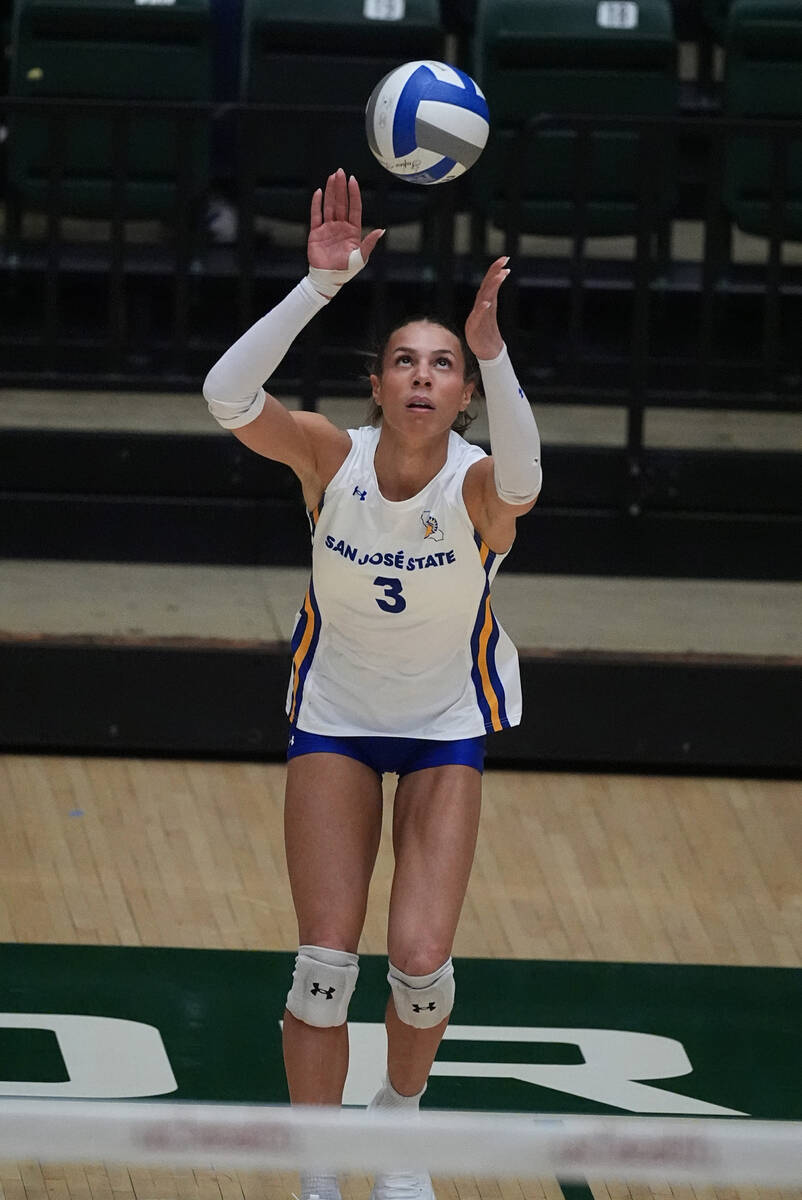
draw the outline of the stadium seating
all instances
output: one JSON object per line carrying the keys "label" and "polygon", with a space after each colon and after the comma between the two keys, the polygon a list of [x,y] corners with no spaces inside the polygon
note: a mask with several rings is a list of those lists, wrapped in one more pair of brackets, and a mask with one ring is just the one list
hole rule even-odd
{"label": "stadium seating", "polygon": [[10,53],[11,29],[11,19],[12,9],[11,0],[0,0],[0,36],[2,48],[2,62],[0,62],[0,92],[6,95],[8,85]]}
{"label": "stadium seating", "polygon": [[[474,42],[473,73],[487,95],[491,116],[491,138],[484,156],[473,172],[475,204],[499,227],[505,224],[511,180],[516,170],[522,170],[522,231],[532,233],[571,234],[576,221],[574,134],[568,129],[539,132],[529,145],[525,161],[519,162],[513,129],[537,114],[671,115],[677,104],[676,51],[669,0],[640,0],[639,4],[606,6],[594,0],[479,0]],[[593,135],[584,179],[587,190],[586,233],[600,236],[631,232],[637,227],[641,150],[634,132],[606,132]],[[664,143],[660,156],[665,179],[653,183],[660,210],[667,211],[672,202],[671,156]]]}
{"label": "stadium seating", "polygon": [[[209,0],[176,0],[168,5],[135,4],[128,0],[17,0],[12,35],[11,95],[22,97],[44,97],[54,100],[171,101],[210,100],[211,78]],[[64,215],[107,216],[111,213],[115,173],[115,141],[110,114],[70,114],[69,105],[52,107],[66,123],[58,145],[45,117],[18,114],[12,122],[9,140],[9,182],[21,207],[42,210],[47,206],[54,149],[61,158],[60,210]],[[205,118],[190,128],[178,128],[174,117],[131,112],[127,137],[124,217],[168,218],[176,213],[181,157],[185,157],[189,194],[197,200],[206,186],[208,171],[208,132]]]}
{"label": "stadium seating", "polygon": [[[406,0],[397,19],[378,19],[365,15],[373,9],[392,14],[393,3],[366,0],[337,0],[336,4],[322,5],[316,0],[245,0],[242,99],[250,103],[295,105],[298,111],[261,119],[261,133],[249,159],[249,169],[254,172],[257,211],[268,216],[296,221],[305,219],[310,190],[340,165],[359,178],[367,206],[377,220],[376,191],[382,182],[390,186],[381,220],[417,220],[428,207],[427,189],[394,182],[370,154],[365,135],[364,109],[374,85],[389,71],[408,60],[444,57],[444,37],[437,0]],[[353,113],[303,112],[305,105],[332,109],[336,106],[353,106]]]}
{"label": "stadium seating", "polygon": [[[797,132],[790,148],[786,165],[786,200],[783,213],[783,236],[796,240],[802,239],[802,115],[802,4],[797,0],[734,0],[729,16],[725,46],[727,55],[724,94],[725,115],[764,118],[791,118],[797,121]],[[773,224],[771,201],[773,166],[773,149],[765,137],[734,137],[728,149],[724,189],[726,205],[739,227],[746,232],[767,235]]]}
{"label": "stadium seating", "polygon": [[702,0],[702,10],[705,21],[717,41],[723,43],[726,30],[728,14],[733,0]]}
{"label": "stadium seating", "polygon": [[[8,91],[11,37],[11,0],[0,0],[0,95],[5,97]],[[7,119],[4,112],[0,120],[0,195],[4,195],[6,186],[6,140],[5,136]]]}

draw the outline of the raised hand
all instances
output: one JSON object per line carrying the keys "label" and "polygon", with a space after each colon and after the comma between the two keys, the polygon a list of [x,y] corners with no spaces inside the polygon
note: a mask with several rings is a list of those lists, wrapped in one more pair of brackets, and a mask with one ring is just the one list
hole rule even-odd
{"label": "raised hand", "polygon": [[309,266],[330,270],[345,270],[348,266],[349,255],[358,248],[365,263],[384,231],[378,228],[362,239],[362,205],[360,189],[356,179],[352,174],[347,180],[344,169],[340,168],[327,178],[325,190],[318,188],[314,193],[311,204],[310,229],[307,246]]}
{"label": "raised hand", "polygon": [[509,256],[502,256],[493,262],[486,273],[478,289],[473,308],[466,321],[465,328],[465,335],[467,343],[478,359],[494,359],[502,350],[504,342],[498,327],[497,318],[497,300],[500,287],[510,273],[506,265],[509,260]]}

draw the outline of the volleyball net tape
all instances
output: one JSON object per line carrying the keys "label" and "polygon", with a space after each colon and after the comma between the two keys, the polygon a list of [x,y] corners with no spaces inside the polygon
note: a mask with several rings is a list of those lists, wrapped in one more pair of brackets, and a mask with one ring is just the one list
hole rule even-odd
{"label": "volleyball net tape", "polygon": [[715,1118],[543,1115],[426,1111],[420,1115],[346,1108],[192,1103],[168,1101],[97,1101],[65,1099],[0,1099],[0,1160],[33,1160],[45,1163],[117,1163],[125,1165],[224,1169],[301,1170],[325,1164],[335,1171],[427,1170],[434,1175],[537,1178],[554,1176],[567,1182],[596,1178],[647,1184],[663,1182],[720,1185],[802,1186],[802,1123]]}

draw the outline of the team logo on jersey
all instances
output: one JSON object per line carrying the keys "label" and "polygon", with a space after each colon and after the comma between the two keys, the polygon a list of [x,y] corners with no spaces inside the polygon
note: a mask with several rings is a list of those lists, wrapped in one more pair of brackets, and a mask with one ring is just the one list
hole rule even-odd
{"label": "team logo on jersey", "polygon": [[358,483],[354,488],[352,495],[358,497],[361,502],[366,500],[367,491],[360,489]]}
{"label": "team logo on jersey", "polygon": [[442,541],[444,537],[444,533],[440,527],[438,522],[430,510],[424,510],[421,515],[420,519],[425,529],[424,540],[431,538],[434,541]]}

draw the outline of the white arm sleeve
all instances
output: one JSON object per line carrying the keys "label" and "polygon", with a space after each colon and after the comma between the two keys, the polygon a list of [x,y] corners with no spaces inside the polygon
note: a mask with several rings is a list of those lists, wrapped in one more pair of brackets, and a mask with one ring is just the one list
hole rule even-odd
{"label": "white arm sleeve", "polygon": [[537,497],[541,488],[542,480],[539,431],[530,405],[518,381],[505,345],[499,355],[491,360],[479,360],[480,369],[487,408],[496,490],[500,498],[509,504],[518,505],[529,503]]}
{"label": "white arm sleeve", "polygon": [[283,359],[293,341],[316,313],[330,301],[318,292],[307,277],[303,279],[283,300],[258,321],[227,350],[208,373],[203,386],[203,393],[211,413],[223,428],[236,429],[244,426],[256,419],[264,407],[265,397],[263,386]]}
{"label": "white arm sleeve", "polygon": [[331,270],[309,267],[309,274],[276,306],[250,328],[218,361],[207,375],[203,388],[203,393],[211,413],[222,427],[236,430],[254,421],[263,409],[266,397],[263,386],[283,359],[293,341],[316,313],[338,292],[340,288],[366,266],[360,248],[350,251],[347,267],[341,270]]}

